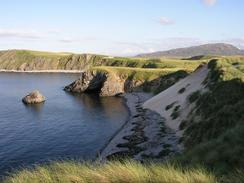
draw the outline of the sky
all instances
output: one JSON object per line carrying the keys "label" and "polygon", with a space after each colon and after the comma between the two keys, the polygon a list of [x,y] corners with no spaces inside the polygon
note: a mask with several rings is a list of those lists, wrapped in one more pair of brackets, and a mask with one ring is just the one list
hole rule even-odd
{"label": "sky", "polygon": [[42,0],[38,1],[34,0],[1,0],[0,9],[0,50],[13,49],[25,49],[45,51],[85,53],[92,53],[123,56],[129,56],[144,53],[197,45],[209,43],[222,42],[232,44],[244,50],[244,0]]}

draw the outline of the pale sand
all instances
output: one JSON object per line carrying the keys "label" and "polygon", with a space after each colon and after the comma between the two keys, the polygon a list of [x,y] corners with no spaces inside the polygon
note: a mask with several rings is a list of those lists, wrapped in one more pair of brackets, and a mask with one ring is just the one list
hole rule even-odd
{"label": "pale sand", "polygon": [[13,73],[81,73],[85,71],[82,70],[33,70],[29,71],[15,70],[10,70],[0,69],[0,72]]}
{"label": "pale sand", "polygon": [[[153,97],[144,103],[143,106],[144,108],[153,110],[160,114],[160,115],[166,119],[166,125],[172,129],[176,132],[178,136],[182,136],[182,131],[179,130],[179,126],[182,120],[184,120],[192,109],[194,108],[194,105],[190,105],[188,101],[188,96],[192,93],[198,90],[202,91],[206,90],[204,88],[203,82],[207,76],[208,72],[208,70],[207,65],[204,65],[185,78],[181,80],[169,88],[165,90],[159,94]],[[180,105],[180,115],[177,119],[173,120],[172,119],[170,115],[171,115],[173,111],[175,106],[178,106],[176,105]],[[175,102],[174,106],[170,109],[165,111],[165,107]],[[178,91],[183,88],[185,88],[184,92],[180,94]]]}

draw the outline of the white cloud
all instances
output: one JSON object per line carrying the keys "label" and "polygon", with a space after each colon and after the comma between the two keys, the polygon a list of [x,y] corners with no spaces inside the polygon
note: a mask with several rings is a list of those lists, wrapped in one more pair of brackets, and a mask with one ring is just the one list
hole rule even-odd
{"label": "white cloud", "polygon": [[48,33],[53,34],[61,34],[63,32],[59,29],[51,29],[47,31]]}
{"label": "white cloud", "polygon": [[217,0],[202,0],[204,4],[208,6],[212,6],[216,4]]}
{"label": "white cloud", "polygon": [[240,49],[243,49],[244,51],[244,37],[240,37],[242,38],[236,38],[224,40],[222,41],[226,43],[232,44]]}
{"label": "white cloud", "polygon": [[166,17],[162,17],[159,19],[159,23],[162,25],[170,25],[176,23],[174,21]]}
{"label": "white cloud", "polygon": [[10,29],[0,29],[0,37],[3,38],[21,38],[34,39],[38,39],[43,37],[44,35],[35,31],[20,30]]}
{"label": "white cloud", "polygon": [[56,41],[63,43],[79,43],[92,41],[96,41],[99,39],[95,37],[82,37],[84,38],[79,37],[75,37],[73,38],[65,38],[59,39]]}
{"label": "white cloud", "polygon": [[[61,37],[63,32],[59,29],[55,29],[41,30],[30,29],[12,28],[0,28],[0,38],[15,38],[24,39],[41,39],[46,38],[53,39],[56,37]],[[65,38],[64,40],[66,40]]]}
{"label": "white cloud", "polygon": [[75,42],[75,40],[68,38],[64,38],[66,39],[60,39],[57,41],[64,43],[71,43]]}

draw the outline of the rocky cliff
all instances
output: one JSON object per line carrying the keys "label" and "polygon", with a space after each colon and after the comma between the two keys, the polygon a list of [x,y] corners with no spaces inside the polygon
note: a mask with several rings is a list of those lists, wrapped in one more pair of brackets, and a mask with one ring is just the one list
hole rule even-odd
{"label": "rocky cliff", "polygon": [[82,70],[86,68],[94,63],[99,63],[103,60],[102,59],[104,56],[88,54],[79,54],[63,53],[41,52],[37,51],[21,50],[10,50],[6,51],[0,51],[0,69],[5,70],[31,71],[40,70]]}

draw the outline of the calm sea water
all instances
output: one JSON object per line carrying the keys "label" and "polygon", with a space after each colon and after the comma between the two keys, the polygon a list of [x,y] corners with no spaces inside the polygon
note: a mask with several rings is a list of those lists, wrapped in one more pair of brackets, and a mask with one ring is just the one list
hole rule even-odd
{"label": "calm sea water", "polygon": [[[79,74],[42,74],[10,73],[0,73],[0,176],[13,168],[33,165],[51,160],[64,159],[90,159],[94,158],[99,150],[105,145],[108,140],[122,125],[128,116],[128,112],[123,102],[123,98],[113,97],[100,98],[93,95],[72,95],[62,90],[63,87],[78,78]],[[24,105],[21,101],[22,97],[34,89],[38,89],[47,99],[45,103],[40,105],[28,106]]]}

